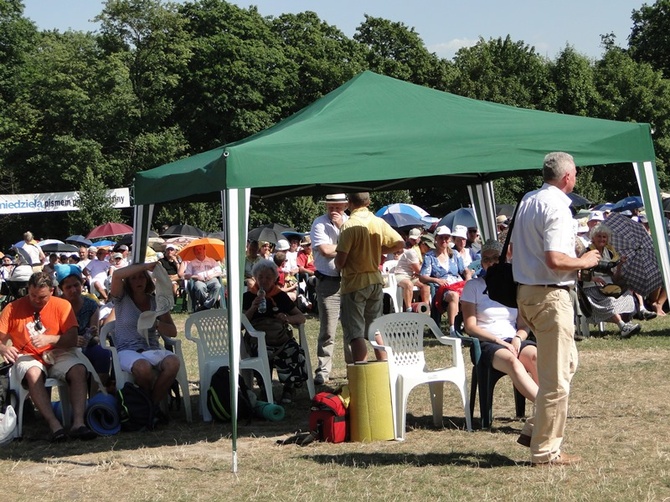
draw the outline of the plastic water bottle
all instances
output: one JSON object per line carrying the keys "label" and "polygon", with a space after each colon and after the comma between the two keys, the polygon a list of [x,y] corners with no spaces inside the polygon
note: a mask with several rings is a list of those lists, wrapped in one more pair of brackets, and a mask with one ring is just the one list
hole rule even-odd
{"label": "plastic water bottle", "polygon": [[258,312],[262,314],[266,312],[267,308],[266,294],[263,288],[260,288],[258,292],[258,296],[262,299],[261,300],[258,306]]}

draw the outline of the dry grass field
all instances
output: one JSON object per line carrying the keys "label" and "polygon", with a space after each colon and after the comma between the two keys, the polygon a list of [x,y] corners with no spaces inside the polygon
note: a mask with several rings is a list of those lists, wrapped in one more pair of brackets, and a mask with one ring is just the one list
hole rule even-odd
{"label": "dry grass field", "polygon": [[[574,467],[530,469],[528,450],[514,442],[523,423],[515,419],[510,379],[502,379],[496,387],[493,429],[466,433],[456,389],[448,384],[445,388],[445,413],[442,429],[433,428],[427,387],[417,387],[409,397],[406,441],[330,444],[317,443],[306,447],[276,444],[299,429],[307,429],[309,402],[306,390],[301,391],[282,422],[272,423],[256,420],[239,426],[239,474],[231,474],[230,425],[202,423],[196,413],[193,425],[185,422],[181,411],[173,411],[171,424],[153,432],[122,433],[114,437],[52,445],[44,440],[47,430],[38,416],[25,425],[25,439],[0,448],[0,467],[6,496],[13,501],[42,500],[280,500],[320,501],[327,500],[466,500],[655,501],[670,500],[670,369],[670,316],[646,322],[642,335],[623,341],[610,331],[579,342],[580,366],[573,383],[565,449],[582,456],[585,461]],[[194,343],[184,340],[193,408],[197,410],[197,362]],[[441,344],[429,343],[425,349],[431,365],[438,367],[447,354]],[[346,370],[338,350],[333,387],[345,383]],[[314,359],[318,323],[310,318],[307,327]],[[480,412],[476,408],[474,421],[477,426]],[[185,316],[175,316],[182,327]]]}

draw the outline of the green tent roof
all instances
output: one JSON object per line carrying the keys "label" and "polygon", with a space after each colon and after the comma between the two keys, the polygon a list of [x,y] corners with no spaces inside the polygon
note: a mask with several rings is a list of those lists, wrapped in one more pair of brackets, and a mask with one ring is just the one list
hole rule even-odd
{"label": "green tent roof", "polygon": [[[193,198],[204,200],[226,188],[251,188],[254,195],[405,188],[443,183],[471,183],[500,176],[513,171],[539,170],[544,155],[551,151],[568,151],[580,166],[655,160],[649,125],[588,118],[524,109],[465,98],[368,72],[364,72],[299,112],[268,129],[243,140],[137,174],[135,186],[135,204],[146,204]],[[438,181],[433,178],[446,176],[451,179]]]}

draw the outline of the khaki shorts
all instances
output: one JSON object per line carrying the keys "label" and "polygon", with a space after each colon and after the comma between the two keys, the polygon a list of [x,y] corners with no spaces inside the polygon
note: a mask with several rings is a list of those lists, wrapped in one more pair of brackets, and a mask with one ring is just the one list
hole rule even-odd
{"label": "khaki shorts", "polygon": [[340,318],[345,342],[350,344],[354,339],[361,338],[368,339],[368,328],[374,320],[382,316],[383,312],[383,294],[381,284],[373,284],[362,289],[341,295],[341,314]]}
{"label": "khaki shorts", "polygon": [[78,364],[84,364],[79,358],[75,352],[76,349],[63,350],[61,349],[56,349],[51,352],[55,361],[53,365],[49,366],[44,364],[31,355],[20,355],[15,364],[16,371],[18,372],[19,380],[26,387],[23,381],[26,374],[31,367],[39,367],[44,375],[49,378],[54,378],[65,382],[67,372],[74,366]]}
{"label": "khaki shorts", "polygon": [[409,280],[412,284],[416,286],[420,281],[419,282],[419,277],[412,277],[406,274],[398,273],[395,274],[398,283],[404,280]]}

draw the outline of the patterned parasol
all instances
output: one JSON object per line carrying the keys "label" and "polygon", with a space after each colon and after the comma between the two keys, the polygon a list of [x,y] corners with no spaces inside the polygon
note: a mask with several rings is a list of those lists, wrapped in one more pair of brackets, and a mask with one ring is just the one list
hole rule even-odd
{"label": "patterned parasol", "polygon": [[621,277],[626,286],[643,296],[646,296],[662,285],[662,277],[652,240],[643,225],[628,218],[618,213],[611,213],[604,222],[612,231],[611,243],[616,250],[625,260],[621,266]]}

